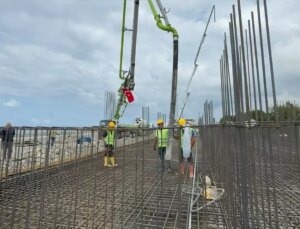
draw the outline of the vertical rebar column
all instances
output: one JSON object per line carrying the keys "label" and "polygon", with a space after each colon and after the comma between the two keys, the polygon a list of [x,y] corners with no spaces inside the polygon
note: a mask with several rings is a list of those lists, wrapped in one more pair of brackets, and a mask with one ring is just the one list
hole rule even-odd
{"label": "vertical rebar column", "polygon": [[264,0],[264,8],[265,16],[266,28],[267,38],[268,48],[269,56],[270,68],[271,78],[272,88],[273,98],[274,108],[275,120],[277,124],[278,122],[278,118],[277,103],[276,94],[275,83],[274,74],[273,65],[272,52],[271,48],[270,33],[269,28],[268,15],[267,4],[266,0]]}
{"label": "vertical rebar column", "polygon": [[256,92],[256,86],[255,77],[254,66],[253,53],[252,36],[251,31],[250,20],[248,20],[248,29],[249,37],[250,49],[250,53],[251,69],[252,76],[253,88],[254,105],[255,113],[255,117],[256,123],[258,120],[257,103]]}
{"label": "vertical rebar column", "polygon": [[267,86],[266,75],[265,63],[264,56],[264,50],[262,32],[261,18],[260,13],[260,5],[259,0],[257,0],[257,9],[258,17],[259,33],[260,43],[261,59],[262,65],[263,79],[264,87],[265,101],[265,105],[267,121],[269,121],[269,113],[268,96]]}
{"label": "vertical rebar column", "polygon": [[252,11],[251,14],[252,26],[253,38],[254,48],[256,69],[257,82],[258,88],[258,94],[259,100],[258,98],[259,103],[260,113],[260,120],[263,121],[264,121],[262,99],[261,91],[260,80],[259,68],[258,57],[257,47],[256,36],[255,27],[254,14]]}
{"label": "vertical rebar column", "polygon": [[224,83],[223,74],[224,76],[223,67],[223,56],[221,56],[220,63],[220,69],[221,85],[221,91],[222,107],[222,111],[223,117],[226,117],[227,113],[226,115],[225,106],[225,98],[224,87]]}
{"label": "vertical rebar column", "polygon": [[234,100],[236,120],[234,121],[237,121],[237,116],[239,115],[240,111],[239,92],[238,87],[236,62],[235,43],[234,39],[233,24],[233,17],[231,13],[230,16],[231,22],[229,22],[230,39],[231,49],[232,67],[233,84]]}
{"label": "vertical rebar column", "polygon": [[233,40],[235,49],[234,49],[236,60],[236,68],[237,76],[236,74],[237,87],[239,94],[239,112],[241,112],[237,114],[237,118],[238,122],[243,122],[244,118],[243,116],[244,110],[243,86],[243,82],[241,66],[242,65],[241,60],[241,53],[239,43],[237,28],[237,23],[235,9],[235,5],[232,6],[233,12],[233,34],[234,38]]}
{"label": "vertical rebar column", "polygon": [[249,112],[250,114],[249,98],[248,87],[247,72],[247,68],[245,56],[244,39],[243,35],[244,33],[242,19],[241,7],[240,0],[237,0],[238,6],[239,21],[240,31],[241,49],[242,61],[244,80],[245,94],[244,92],[246,99],[246,106],[247,118],[249,122],[249,126],[250,125]]}
{"label": "vertical rebar column", "polygon": [[250,119],[252,118],[251,110],[252,112],[252,103],[251,86],[250,70],[249,57],[249,52],[248,37],[247,28],[245,31],[246,42],[247,64],[247,72],[248,88],[249,103]]}
{"label": "vertical rebar column", "polygon": [[225,32],[225,37],[224,41],[225,45],[225,73],[227,77],[227,81],[229,93],[228,104],[230,105],[228,106],[229,112],[229,116],[233,116],[234,113],[233,112],[232,94],[230,74],[229,63],[228,59],[228,55],[227,40],[226,34]]}

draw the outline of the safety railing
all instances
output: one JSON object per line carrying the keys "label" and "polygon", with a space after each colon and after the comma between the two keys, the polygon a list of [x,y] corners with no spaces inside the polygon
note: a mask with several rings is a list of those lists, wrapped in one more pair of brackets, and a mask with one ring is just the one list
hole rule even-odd
{"label": "safety railing", "polygon": [[[220,200],[227,191],[217,186],[212,177],[209,185],[205,176],[210,176],[209,168],[201,155],[202,142],[197,140],[193,150],[193,157],[194,177],[190,179],[189,164],[184,169],[180,169],[181,161],[180,139],[173,138],[172,152],[175,156],[172,162],[165,161],[166,169],[162,171],[159,148],[153,149],[155,128],[135,128],[116,129],[116,146],[114,150],[115,166],[105,166],[105,150],[102,138],[104,129],[94,128],[55,128],[21,127],[15,128],[15,133],[11,158],[1,162],[2,178],[0,182],[0,228],[145,228],[149,227],[166,228],[184,228],[188,226],[205,228],[205,225],[226,227],[226,221],[220,205]],[[178,128],[169,128],[169,133],[176,137],[180,132]],[[194,127],[197,137],[199,127]]]}
{"label": "safety railing", "polygon": [[[64,163],[93,156],[98,153],[103,153],[105,143],[102,135],[105,129],[97,128],[58,128],[36,127],[16,127],[18,128],[13,128],[15,132],[14,138],[12,142],[8,142],[7,144],[11,144],[11,153],[9,149],[2,140],[1,149],[0,167],[1,166],[0,178],[4,178],[10,175],[41,169],[47,166],[53,166]],[[139,129],[131,129],[126,131],[121,129],[116,130],[116,138],[115,143],[116,147],[123,147],[141,141],[141,138],[146,132]]]}

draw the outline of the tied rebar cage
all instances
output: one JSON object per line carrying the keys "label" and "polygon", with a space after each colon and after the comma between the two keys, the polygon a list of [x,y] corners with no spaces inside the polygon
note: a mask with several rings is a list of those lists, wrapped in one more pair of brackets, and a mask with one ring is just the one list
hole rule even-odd
{"label": "tied rebar cage", "polygon": [[[220,121],[221,125],[212,125],[203,127],[203,139],[204,145],[203,150],[214,177],[218,184],[226,190],[226,198],[222,199],[222,205],[225,210],[227,218],[231,228],[300,228],[300,188],[299,121],[297,114],[298,106],[288,101],[283,105],[277,105],[268,16],[267,1],[257,1],[257,16],[251,11],[251,18],[243,29],[241,1],[237,0],[237,7],[233,4],[229,25],[229,36],[224,35],[224,49],[220,61],[221,88],[223,117]],[[267,68],[267,59],[265,53],[268,53],[268,57],[270,69]],[[266,32],[262,30],[265,24]],[[263,45],[267,42],[267,48]],[[272,94],[267,92],[271,89]],[[264,15],[264,21],[261,11]]]}
{"label": "tied rebar cage", "polygon": [[[161,137],[160,142],[163,142],[162,129],[150,128],[150,107],[142,107],[142,119],[138,118],[139,128],[123,128],[119,124],[112,133],[100,123],[100,127],[75,128],[43,127],[17,127],[10,129],[1,128],[0,169],[0,228],[248,228],[300,228],[300,146],[299,107],[294,103],[286,102],[282,105],[277,105],[266,0],[263,1],[265,21],[261,18],[261,2],[257,0],[257,18],[251,11],[251,18],[243,29],[240,0],[237,0],[237,8],[233,5],[229,25],[229,35],[224,35],[224,50],[220,60],[222,107],[223,116],[219,124],[215,124],[213,101],[207,100],[204,105],[204,113],[197,126],[182,128],[171,126],[164,129],[170,129],[168,139],[172,139],[171,161],[162,162],[162,150],[154,146],[155,138]],[[183,130],[190,132],[192,128],[197,139],[192,151],[193,159],[182,169]],[[115,108],[115,95],[106,91],[105,117],[110,121]],[[270,70],[266,68],[264,53],[268,53]],[[158,113],[156,117],[166,123],[166,114]],[[267,37],[268,48],[264,48],[264,37]],[[261,31],[265,22],[266,34]],[[267,91],[272,87],[272,97]],[[110,148],[114,153],[110,155]]]}
{"label": "tied rebar cage", "polygon": [[[285,122],[278,127],[269,123],[260,123],[254,126],[231,124],[195,127],[198,138],[193,151],[195,171],[195,178],[189,178],[187,168],[182,176],[178,166],[170,172],[161,171],[158,151],[152,148],[154,134],[157,129],[143,128],[135,129],[131,128],[117,129],[115,155],[117,167],[104,167],[103,163],[105,147],[99,128],[16,128],[11,157],[1,158],[0,207],[0,228],[189,228],[298,228],[300,224],[300,203],[299,122]],[[208,198],[210,190],[220,191],[217,197]],[[177,155],[180,150],[177,141],[176,151]],[[174,133],[179,132],[177,128]],[[50,138],[55,137],[54,141]]]}
{"label": "tied rebar cage", "polygon": [[[35,127],[14,127],[15,133],[11,156],[3,159],[2,154],[4,148],[1,144],[0,217],[0,228],[184,228],[188,227],[205,229],[205,225],[226,227],[224,215],[217,199],[213,204],[211,198],[207,198],[203,191],[207,189],[204,179],[200,174],[210,174],[209,168],[202,159],[201,152],[201,142],[197,141],[193,150],[195,169],[195,177],[190,179],[187,166],[183,175],[179,171],[179,165],[170,171],[162,171],[160,167],[161,163],[158,155],[158,149],[154,150],[152,146],[156,128],[115,128],[115,166],[104,167],[105,144],[103,140],[103,132],[107,129],[91,128],[57,128]],[[178,141],[173,153],[180,153]]]}
{"label": "tied rebar cage", "polygon": [[299,123],[287,123],[277,126],[266,123],[262,123],[251,127],[239,124],[206,126],[200,132],[204,133],[202,137],[204,144],[203,151],[209,165],[211,166],[212,176],[217,183],[226,190],[226,198],[222,199],[222,206],[226,213],[227,218],[230,223],[230,228],[300,228],[300,182],[299,139]]}

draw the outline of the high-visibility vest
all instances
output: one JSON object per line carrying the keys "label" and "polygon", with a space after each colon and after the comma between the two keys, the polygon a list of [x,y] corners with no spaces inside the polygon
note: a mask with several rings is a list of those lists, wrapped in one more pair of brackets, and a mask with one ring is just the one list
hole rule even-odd
{"label": "high-visibility vest", "polygon": [[156,134],[158,145],[158,147],[166,147],[167,145],[168,133],[168,129],[158,129],[157,131],[156,129]]}
{"label": "high-visibility vest", "polygon": [[106,144],[110,145],[114,145],[114,139],[115,135],[114,137],[114,131],[107,131],[107,135],[104,140],[105,140]]}

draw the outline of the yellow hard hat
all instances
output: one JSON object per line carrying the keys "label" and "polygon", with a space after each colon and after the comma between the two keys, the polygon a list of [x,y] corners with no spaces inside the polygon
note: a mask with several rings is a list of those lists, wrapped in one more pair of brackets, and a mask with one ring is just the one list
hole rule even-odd
{"label": "yellow hard hat", "polygon": [[186,120],[182,118],[178,120],[178,125],[180,126],[184,126],[186,124]]}
{"label": "yellow hard hat", "polygon": [[110,128],[114,128],[115,127],[115,123],[112,121],[111,122],[110,121],[108,125]]}
{"label": "yellow hard hat", "polygon": [[157,121],[157,125],[162,124],[165,122],[161,119],[160,119],[158,120]]}

